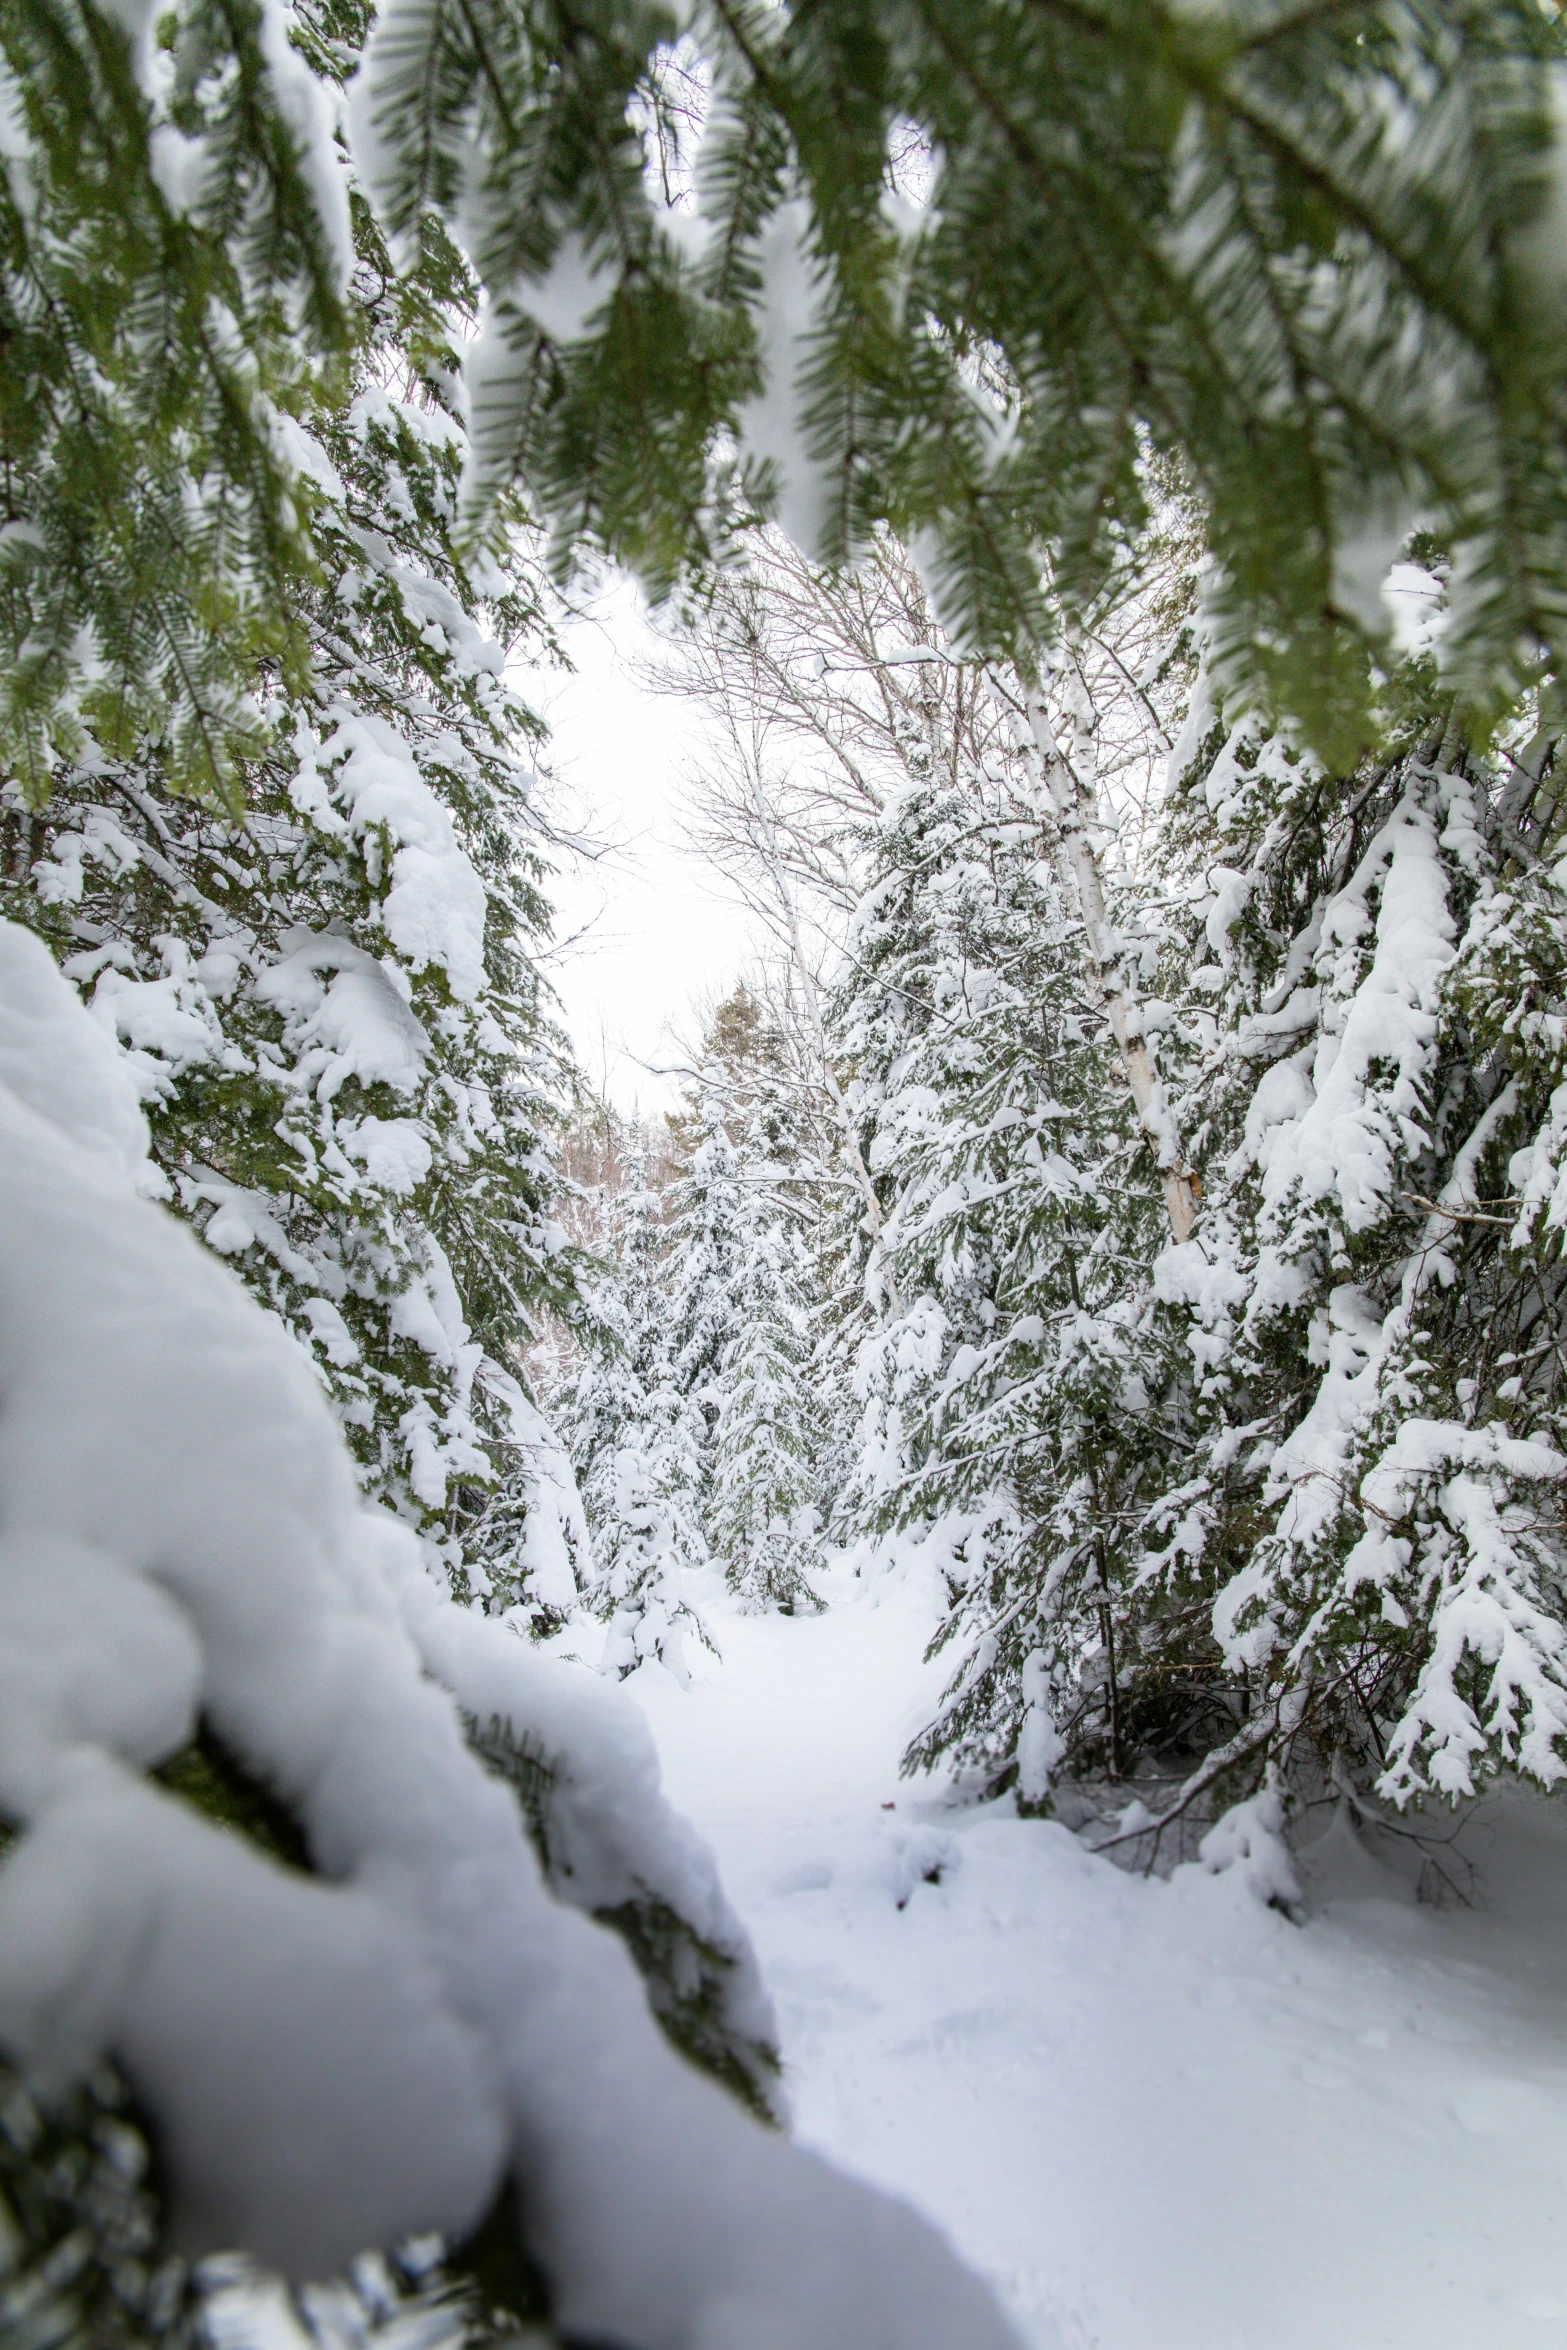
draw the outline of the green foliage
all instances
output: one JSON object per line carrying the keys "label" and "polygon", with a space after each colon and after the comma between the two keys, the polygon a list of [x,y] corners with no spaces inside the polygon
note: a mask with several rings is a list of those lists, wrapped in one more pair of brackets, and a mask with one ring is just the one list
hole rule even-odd
{"label": "green foliage", "polygon": [[329,387],[348,342],[346,210],[332,159],[323,94],[290,42],[277,0],[227,0],[169,9],[152,35],[150,11],[107,11],[86,0],[20,0],[0,19],[0,97],[8,122],[0,214],[0,763],[36,807],[60,768],[93,745],[112,757],[145,743],[160,785],[235,809],[241,796],[238,762],[265,732],[253,693],[263,661],[300,683],[308,665],[297,595],[312,571],[307,492],[290,458],[291,418],[309,413]]}
{"label": "green foliage", "polygon": [[598,1912],[599,1922],[614,1930],[625,1943],[646,1982],[650,2005],[668,2039],[689,2061],[718,2081],[761,2122],[775,2123],[779,2059],[773,2047],[758,2040],[737,2041],[726,2007],[725,1986],[735,1961],[699,1935],[670,1904],[651,1895]]}
{"label": "green foliage", "polygon": [[310,1865],[307,1846],[297,1821],[289,1810],[239,1765],[207,1721],[202,1720],[192,1741],[151,1774],[168,1790],[218,1824],[243,1837],[278,1863],[305,1872]]}
{"label": "green foliage", "polygon": [[[392,5],[377,26],[375,79],[363,112],[374,112],[375,138],[360,134],[359,154],[395,231],[412,231],[430,210],[463,220],[471,261],[496,303],[473,372],[477,488],[481,497],[519,476],[564,553],[582,539],[612,547],[662,587],[671,584],[696,547],[709,545],[707,443],[756,379],[744,317],[720,304],[691,300],[680,246],[646,201],[643,141],[627,112],[634,97],[662,110],[649,60],[677,36],[674,12],[643,0],[460,6]],[[568,312],[604,313],[605,331],[586,342],[547,328],[529,305],[527,286],[556,269],[556,295]]]}
{"label": "green foliage", "polygon": [[[476,374],[483,451],[475,492],[519,477],[565,550],[595,545],[639,566],[656,587],[713,554],[750,499],[776,506],[810,553],[840,563],[885,521],[918,548],[955,637],[1031,667],[1053,621],[1041,578],[1073,609],[1124,565],[1144,515],[1147,450],[1181,454],[1205,503],[1214,555],[1212,647],[1226,692],[1297,712],[1329,756],[1352,756],[1369,734],[1365,640],[1381,631],[1374,590],[1400,540],[1421,515],[1453,554],[1457,586],[1444,660],[1478,710],[1492,712],[1567,639],[1567,513],[1556,456],[1564,420],[1562,276],[1555,256],[1553,66],[1563,48],[1559,17],[1527,0],[1372,0],[1304,9],[1251,0],[1197,10],[1166,0],[1027,6],[1007,0],[858,0],[832,7],[721,0],[673,53],[674,21],[660,9],[597,0],[587,11],[501,0],[402,0],[385,14],[369,55],[370,179],[396,225],[459,215],[496,321]],[[691,87],[708,89],[694,216],[652,159],[679,143]]]}
{"label": "green foliage", "polygon": [[163,2201],[146,2125],[118,2071],[104,2061],[68,2096],[44,2104],[30,2094],[10,2065],[0,2058],[0,2335],[9,2350],[199,2350],[217,2340],[257,2340],[284,2322],[292,2339],[334,2350],[341,2342],[399,2350],[551,2350],[547,2295],[522,2246],[509,2181],[476,2235],[441,2258],[430,2242],[358,2261],[352,2277],[292,2292],[235,2254],[207,2260],[195,2271],[162,2249]]}

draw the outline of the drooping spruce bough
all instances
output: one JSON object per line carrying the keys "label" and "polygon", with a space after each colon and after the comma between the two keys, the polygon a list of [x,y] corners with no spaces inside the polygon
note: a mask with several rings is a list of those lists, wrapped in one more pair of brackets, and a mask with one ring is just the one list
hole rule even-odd
{"label": "drooping spruce bough", "polygon": [[1531,0],[1378,0],[1327,6],[1248,0],[1199,11],[1160,0],[871,0],[778,8],[721,0],[692,12],[600,0],[583,9],[490,0],[395,0],[377,23],[359,105],[361,163],[392,224],[408,230],[431,210],[455,220],[493,307],[475,364],[475,504],[520,479],[565,559],[586,540],[664,584],[723,549],[729,528],[759,496],[813,556],[845,561],[881,520],[920,551],[955,639],[1032,665],[1062,606],[1081,605],[1144,521],[1143,448],[1181,451],[1201,492],[1215,555],[1216,656],[1227,691],[1243,682],[1303,720],[1329,757],[1359,748],[1369,712],[1364,647],[1385,562],[1418,517],[1456,557],[1447,664],[1470,702],[1490,710],[1564,642],[1567,570],[1554,86],[1562,26]]}

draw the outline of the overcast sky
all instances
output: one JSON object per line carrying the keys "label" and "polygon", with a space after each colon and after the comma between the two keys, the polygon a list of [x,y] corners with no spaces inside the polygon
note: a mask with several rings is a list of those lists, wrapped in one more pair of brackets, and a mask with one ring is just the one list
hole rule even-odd
{"label": "overcast sky", "polygon": [[687,706],[638,683],[634,664],[657,644],[632,588],[619,584],[564,633],[575,674],[519,670],[516,682],[550,721],[551,813],[612,845],[597,861],[567,860],[552,887],[560,949],[549,966],[580,1061],[595,1083],[604,1075],[619,1106],[667,1107],[680,1091],[678,1081],[652,1072],[674,1057],[669,1030],[690,1031],[693,1000],[723,990],[747,960],[745,921],[682,846],[679,803],[683,758],[698,738],[698,722]]}

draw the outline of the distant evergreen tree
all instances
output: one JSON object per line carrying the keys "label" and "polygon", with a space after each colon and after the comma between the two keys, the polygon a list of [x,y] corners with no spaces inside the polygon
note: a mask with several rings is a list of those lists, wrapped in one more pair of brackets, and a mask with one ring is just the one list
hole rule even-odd
{"label": "distant evergreen tree", "polygon": [[695,1139],[687,1166],[671,1185],[666,1200],[670,1249],[666,1271],[671,1372],[677,1393],[700,1414],[704,1463],[704,1505],[711,1474],[711,1445],[723,1402],[722,1367],[730,1345],[742,1330],[738,1290],[746,1224],[739,1153],[728,1127],[729,1092],[720,1069],[711,1064],[702,1071],[690,1124]]}
{"label": "distant evergreen tree", "polygon": [[825,1424],[809,1375],[813,1351],[799,1233],[778,1191],[787,1109],[764,1078],[757,1091],[738,1156],[740,1230],[732,1288],[736,1326],[719,1359],[719,1409],[713,1428],[708,1530],[730,1588],[755,1604],[793,1608],[815,1602],[810,1577],[820,1562],[820,1453]]}
{"label": "distant evergreen tree", "polygon": [[623,1675],[651,1656],[685,1679],[684,1645],[689,1636],[711,1645],[690,1593],[690,1572],[708,1561],[701,1516],[703,1422],[698,1408],[678,1392],[671,1366],[669,1299],[661,1271],[665,1249],[641,1138],[633,1136],[624,1151],[624,1186],[611,1201],[606,1256],[588,1304],[600,1335],[559,1415],[581,1483],[596,1568],[588,1603],[610,1619],[603,1668]]}

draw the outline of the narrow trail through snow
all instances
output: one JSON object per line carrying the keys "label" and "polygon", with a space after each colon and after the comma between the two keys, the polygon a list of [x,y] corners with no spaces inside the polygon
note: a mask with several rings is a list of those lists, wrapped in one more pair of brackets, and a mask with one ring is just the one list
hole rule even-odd
{"label": "narrow trail through snow", "polygon": [[969,2260],[990,2277],[1041,2350],[1567,2350],[1567,1835],[1554,1810],[1519,1799],[1472,1825],[1467,1844],[1481,1871],[1475,1906],[1430,1909],[1336,1829],[1318,1850],[1314,1915],[1303,1929],[1264,1907],[1236,1873],[1146,1883],[1095,1859],[1061,1828],[986,1811],[948,1812],[897,1776],[897,1758],[942,1678],[922,1661],[934,1602],[915,1570],[866,1588],[851,1584],[818,1619],[714,1615],[723,1661],[703,1660],[688,1691],[654,1665],[630,1680],[659,1744],[669,1794],[711,1841],[777,2000],[797,2133],[847,2166],[903,2194],[943,2224]]}

